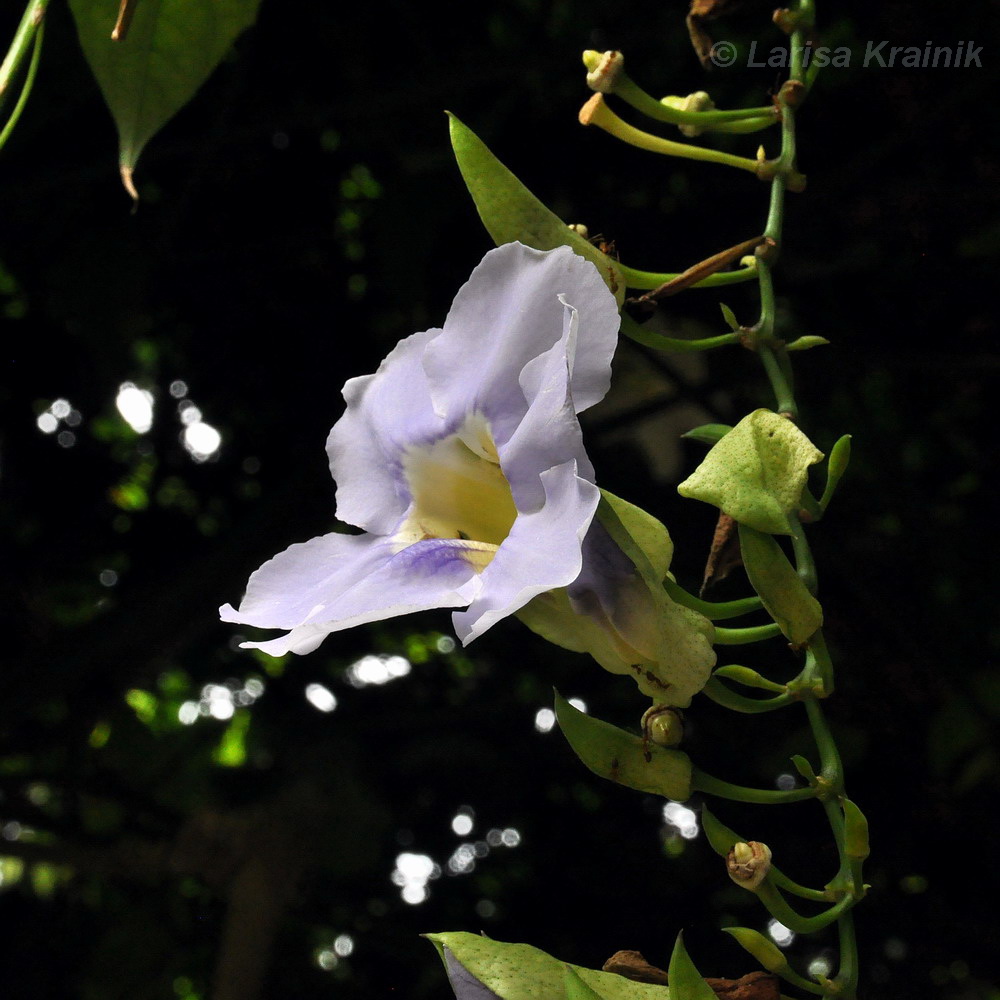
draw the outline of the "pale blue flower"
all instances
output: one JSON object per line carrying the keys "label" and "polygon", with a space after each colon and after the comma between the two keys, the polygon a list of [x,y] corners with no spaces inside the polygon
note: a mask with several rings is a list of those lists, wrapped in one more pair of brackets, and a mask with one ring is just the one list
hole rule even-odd
{"label": "pale blue flower", "polygon": [[313,651],[331,631],[430,608],[466,607],[453,615],[456,634],[466,643],[543,593],[573,584],[583,569],[582,545],[600,499],[576,415],[600,400],[607,391],[619,323],[616,303],[594,266],[564,247],[543,253],[514,242],[489,252],[456,297],[443,328],[416,334],[400,342],[374,374],[350,380],[343,390],[348,409],[330,433],[327,445],[340,519],[365,530],[359,535],[332,533],[290,547],[252,574],[239,610],[227,605],[219,612],[225,621],[289,631],[282,637],[244,644],[277,655]]}

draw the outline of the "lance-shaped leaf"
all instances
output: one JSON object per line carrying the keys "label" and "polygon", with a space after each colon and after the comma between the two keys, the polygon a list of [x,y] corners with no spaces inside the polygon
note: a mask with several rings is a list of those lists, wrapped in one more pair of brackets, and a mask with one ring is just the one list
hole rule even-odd
{"label": "lance-shaped leaf", "polygon": [[425,935],[435,945],[445,965],[458,1000],[493,1000],[494,996],[506,1000],[560,1000],[567,995],[568,972],[579,981],[581,988],[570,1000],[582,1000],[582,989],[588,989],[602,1000],[670,1000],[670,995],[663,986],[635,982],[618,975],[567,964],[530,945],[499,942],[484,936],[463,932],[447,932]]}
{"label": "lance-shaped leaf", "polygon": [[710,445],[714,445],[733,428],[729,425],[714,423],[710,423],[693,428],[681,435],[682,438],[693,440]]}
{"label": "lance-shaped leaf", "polygon": [[701,816],[702,827],[711,846],[716,853],[725,858],[736,843],[743,841],[743,838],[719,821],[709,809],[707,805],[703,805]]}
{"label": "lance-shaped leaf", "polygon": [[753,588],[760,597],[766,609],[788,639],[795,645],[803,644],[823,623],[823,613],[820,604],[807,588],[774,538],[744,524],[739,525],[739,535],[743,563]]}
{"label": "lance-shaped leaf", "polygon": [[765,937],[758,931],[743,927],[730,927],[722,929],[730,935],[766,969],[770,972],[777,973],[782,972],[788,968],[788,960],[775,943]]}
{"label": "lance-shaped leaf", "polygon": [[83,50],[116,123],[119,135],[119,162],[123,183],[133,198],[138,198],[131,177],[142,148],[177,111],[187,103],[229,50],[235,38],[255,21],[260,0],[143,0],[135,4],[127,33],[112,41],[119,4],[105,0],[69,0]]}
{"label": "lance-shaped leaf", "polygon": [[668,968],[668,978],[671,1000],[717,1000],[715,993],[698,971],[686,950],[681,933],[677,937]]}
{"label": "lance-shaped leaf", "polygon": [[617,262],[599,250],[550,211],[504,164],[500,162],[478,136],[456,117],[449,113],[451,141],[460,171],[486,229],[497,245],[516,241],[539,250],[550,250],[565,244],[596,265],[599,272],[620,305],[624,301],[625,281]]}
{"label": "lance-shaped leaf", "polygon": [[768,534],[790,534],[788,515],[798,509],[809,466],[821,460],[823,455],[794,423],[774,412],[759,408],[747,416],[715,444],[692,475],[677,487],[680,495],[713,504],[735,520]]}
{"label": "lance-shaped leaf", "polygon": [[560,727],[574,751],[583,763],[597,775],[631,788],[680,801],[686,800],[691,795],[691,761],[683,752],[664,748],[588,715],[573,706],[556,692],[555,711]]}

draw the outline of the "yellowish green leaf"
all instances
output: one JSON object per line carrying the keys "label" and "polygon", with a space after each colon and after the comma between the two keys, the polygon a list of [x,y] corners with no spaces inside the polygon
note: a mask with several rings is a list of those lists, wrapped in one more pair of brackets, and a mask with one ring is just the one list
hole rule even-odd
{"label": "yellowish green leaf", "polygon": [[758,409],[747,416],[715,444],[692,475],[677,487],[680,495],[713,504],[737,521],[767,534],[790,534],[788,515],[798,509],[809,466],[820,461],[824,456],[794,423],[778,414],[765,409]]}
{"label": "yellowish green leaf", "polygon": [[740,545],[744,566],[751,583],[766,609],[788,639],[796,645],[806,642],[823,623],[823,613],[820,604],[807,588],[774,538],[740,523],[739,530]]}

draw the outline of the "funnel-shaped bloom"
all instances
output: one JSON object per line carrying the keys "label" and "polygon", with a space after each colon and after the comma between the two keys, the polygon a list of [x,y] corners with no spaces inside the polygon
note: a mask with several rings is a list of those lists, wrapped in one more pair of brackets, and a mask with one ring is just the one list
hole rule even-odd
{"label": "funnel-shaped bloom", "polygon": [[602,398],[607,390],[619,322],[615,301],[594,266],[564,247],[543,253],[514,242],[488,253],[455,299],[443,328],[416,334],[400,342],[373,375],[352,379],[343,388],[348,410],[332,429],[327,445],[340,519],[365,530],[360,536],[332,533],[289,547],[252,574],[240,609],[221,608],[222,620],[289,631],[283,637],[247,644],[275,655],[313,651],[329,633],[371,621],[430,608],[467,607],[453,616],[457,634],[466,643],[540,594],[569,585],[582,573],[582,542],[593,520],[599,497],[576,415]]}

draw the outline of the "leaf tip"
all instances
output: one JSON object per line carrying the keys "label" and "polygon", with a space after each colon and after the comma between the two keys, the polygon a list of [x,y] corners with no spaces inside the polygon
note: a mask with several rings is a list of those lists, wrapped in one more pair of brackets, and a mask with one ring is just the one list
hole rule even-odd
{"label": "leaf tip", "polygon": [[133,181],[133,168],[125,164],[120,164],[120,173],[122,184],[129,195],[133,200],[134,206],[137,206],[140,199],[136,188]]}

